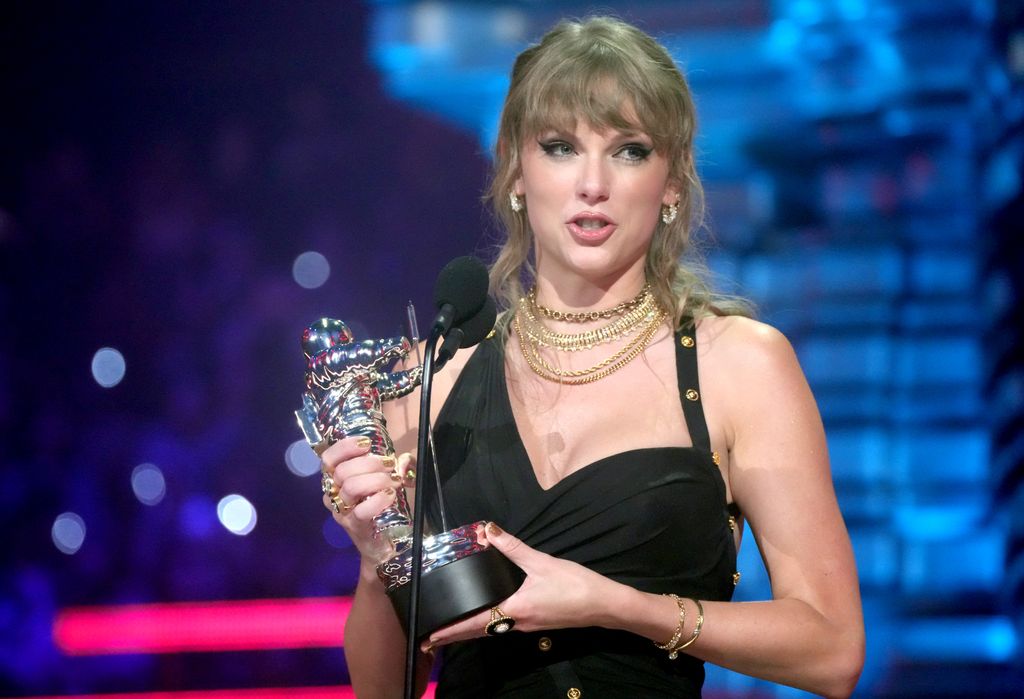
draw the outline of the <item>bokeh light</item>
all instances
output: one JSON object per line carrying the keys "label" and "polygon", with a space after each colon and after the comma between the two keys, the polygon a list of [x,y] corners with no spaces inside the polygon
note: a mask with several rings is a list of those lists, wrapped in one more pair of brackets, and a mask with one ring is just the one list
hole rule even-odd
{"label": "bokeh light", "polygon": [[86,527],[83,519],[77,514],[73,512],[65,512],[56,517],[51,530],[51,536],[55,547],[63,553],[70,555],[77,553],[83,544],[86,536]]}
{"label": "bokeh light", "polygon": [[305,441],[300,439],[289,445],[285,452],[285,462],[288,469],[294,474],[301,477],[307,477],[319,472],[320,468],[320,459]]}
{"label": "bokeh light", "polygon": [[119,351],[110,347],[103,347],[94,354],[91,365],[91,369],[93,377],[99,385],[105,388],[110,388],[120,383],[124,377],[126,369],[125,359]]}
{"label": "bokeh light", "polygon": [[330,265],[326,257],[319,252],[307,251],[297,256],[293,264],[292,273],[294,280],[302,287],[308,289],[314,289],[323,285],[328,279],[330,275]]}
{"label": "bokeh light", "polygon": [[329,514],[325,519],[322,528],[322,533],[325,541],[334,548],[339,549],[346,549],[352,546],[352,542],[347,533]]}
{"label": "bokeh light", "polygon": [[247,535],[255,528],[257,520],[256,510],[246,498],[237,494],[230,494],[221,499],[217,505],[217,516],[222,525],[229,531],[237,535]]}
{"label": "bokeh light", "polygon": [[164,476],[160,468],[150,462],[137,465],[131,475],[131,483],[133,491],[138,500],[144,504],[152,506],[156,505],[162,501],[166,493],[166,484]]}

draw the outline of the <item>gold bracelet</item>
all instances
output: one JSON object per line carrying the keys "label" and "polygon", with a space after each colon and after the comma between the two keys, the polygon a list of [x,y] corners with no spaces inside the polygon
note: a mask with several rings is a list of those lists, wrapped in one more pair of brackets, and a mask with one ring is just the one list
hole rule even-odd
{"label": "gold bracelet", "polygon": [[674,647],[678,644],[683,632],[686,616],[686,611],[682,598],[674,594],[667,594],[676,602],[680,613],[678,625],[671,639],[666,644],[660,644],[655,641],[654,643],[657,648],[670,651],[670,658],[674,658]]}
{"label": "gold bracelet", "polygon": [[701,632],[704,619],[704,611],[700,601],[693,598],[688,598],[697,606],[698,614],[696,624],[691,636],[686,642],[673,649],[670,653],[669,657],[673,660],[677,652],[686,648],[695,642],[699,636]]}

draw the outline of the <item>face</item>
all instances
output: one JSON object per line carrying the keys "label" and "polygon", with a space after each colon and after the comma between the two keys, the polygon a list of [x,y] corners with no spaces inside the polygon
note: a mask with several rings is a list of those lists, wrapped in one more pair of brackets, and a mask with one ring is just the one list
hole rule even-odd
{"label": "face", "polygon": [[525,197],[526,209],[534,236],[538,277],[552,280],[566,274],[575,275],[605,287],[628,273],[642,276],[644,261],[663,206],[678,202],[679,189],[669,181],[669,162],[654,150],[652,140],[643,132],[625,132],[612,129],[597,131],[585,124],[578,124],[573,131],[547,130],[526,141],[520,154],[521,176],[516,180],[514,192]]}

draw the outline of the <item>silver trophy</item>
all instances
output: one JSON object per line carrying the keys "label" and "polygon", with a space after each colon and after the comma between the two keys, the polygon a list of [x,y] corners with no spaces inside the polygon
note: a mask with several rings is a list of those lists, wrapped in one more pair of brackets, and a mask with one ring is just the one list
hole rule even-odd
{"label": "silver trophy", "polygon": [[[294,412],[306,440],[317,454],[339,439],[354,436],[369,437],[371,454],[394,457],[394,447],[386,426],[380,403],[409,394],[420,384],[421,367],[389,372],[389,368],[406,357],[413,347],[405,337],[356,341],[349,327],[341,321],[324,317],[307,328],[301,338],[306,361],[305,385],[301,409]],[[491,605],[516,591],[523,573],[496,550],[481,543],[477,535],[486,522],[478,522],[424,537],[418,635],[425,635],[461,617]],[[377,542],[377,573],[404,625],[409,604],[408,586],[412,569],[412,520],[404,488],[398,487],[395,502],[374,518],[374,535]]]}

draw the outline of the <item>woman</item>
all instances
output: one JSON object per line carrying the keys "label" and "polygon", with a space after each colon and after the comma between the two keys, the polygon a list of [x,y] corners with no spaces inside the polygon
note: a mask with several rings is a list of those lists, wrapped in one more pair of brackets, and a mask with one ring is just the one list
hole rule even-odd
{"label": "woman", "polygon": [[[694,109],[686,83],[664,48],[642,32],[615,19],[562,23],[517,59],[503,112],[490,197],[510,234],[491,270],[492,287],[507,308],[494,337],[448,364],[434,382],[434,424],[445,494],[452,522],[490,521],[485,538],[527,573],[521,589],[496,607],[434,632],[423,645],[423,682],[436,650],[443,655],[438,696],[699,697],[704,661],[832,697],[851,694],[863,661],[864,638],[854,561],[831,483],[824,433],[816,407],[790,346],[780,332],[741,315],[742,307],[710,294],[693,272],[679,265],[702,202],[693,157]],[[399,457],[397,468],[346,438],[322,454],[343,506],[336,518],[363,554],[362,571],[346,632],[346,658],[359,697],[395,696],[401,693],[405,638],[374,570],[370,519],[393,500],[395,479],[409,472],[412,456]],[[772,601],[732,604],[736,554],[744,521],[749,522],[772,580]],[[400,452],[415,447],[417,394],[387,405],[389,429]],[[514,620],[514,631],[491,638],[495,620]]]}

